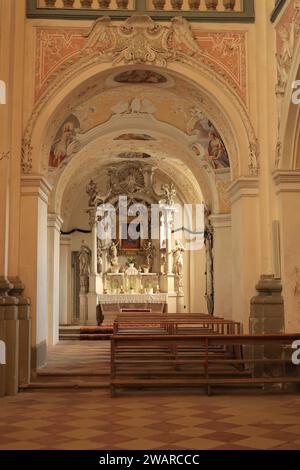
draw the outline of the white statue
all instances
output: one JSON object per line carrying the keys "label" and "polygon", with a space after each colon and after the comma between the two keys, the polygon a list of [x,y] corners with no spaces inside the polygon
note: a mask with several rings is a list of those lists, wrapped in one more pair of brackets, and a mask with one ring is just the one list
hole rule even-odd
{"label": "white statue", "polygon": [[175,198],[177,193],[175,187],[173,183],[172,182],[169,184],[163,184],[161,188],[162,192],[161,196],[162,198],[162,202],[163,202],[169,206],[174,206],[175,204]]}
{"label": "white statue", "polygon": [[161,275],[165,275],[166,273],[166,261],[167,257],[166,248],[166,240],[163,240],[162,242],[162,246],[160,252],[161,250],[161,262],[160,273]]}
{"label": "white statue", "polygon": [[146,266],[150,271],[152,268],[153,258],[153,254],[154,248],[152,242],[149,240],[148,240],[144,242],[143,246],[143,250],[146,256]]}
{"label": "white statue", "polygon": [[90,275],[91,257],[91,251],[89,247],[87,246],[85,241],[83,240],[79,255],[80,276],[88,276]]}
{"label": "white statue", "polygon": [[180,240],[176,240],[175,243],[175,247],[172,251],[173,257],[173,274],[180,276],[183,276],[183,262],[184,264],[183,255],[185,250],[183,245]]}
{"label": "white statue", "polygon": [[118,272],[119,270],[118,254],[118,250],[117,248],[119,243],[112,242],[111,246],[110,247],[110,258],[111,268],[112,272]]}

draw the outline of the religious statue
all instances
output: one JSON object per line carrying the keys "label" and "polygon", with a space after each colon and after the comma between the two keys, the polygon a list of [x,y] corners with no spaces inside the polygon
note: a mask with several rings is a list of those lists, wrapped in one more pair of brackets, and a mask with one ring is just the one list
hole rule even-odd
{"label": "religious statue", "polygon": [[172,250],[173,258],[173,274],[180,276],[183,276],[183,255],[185,250],[183,245],[180,240],[176,240],[174,249]]}
{"label": "religious statue", "polygon": [[167,274],[166,273],[166,240],[163,240],[161,250],[160,249],[161,253],[160,274],[163,275]]}
{"label": "religious statue", "polygon": [[209,315],[213,315],[214,311],[214,285],[213,287],[214,281],[213,274],[214,270],[213,263],[213,228],[210,221],[209,216],[210,216],[210,212],[207,206],[205,206],[205,238],[206,260],[206,294],[205,294],[207,305]]}
{"label": "religious statue", "polygon": [[110,247],[110,255],[111,271],[116,273],[119,272],[120,266],[119,268],[118,255],[118,249],[117,249],[119,242],[117,244],[114,242],[113,241]]}
{"label": "religious statue", "polygon": [[169,206],[174,206],[175,204],[175,198],[177,193],[175,187],[173,183],[172,182],[169,184],[163,184],[161,188],[162,192],[161,196],[162,198],[162,202]]}
{"label": "religious statue", "polygon": [[89,276],[90,272],[91,256],[91,251],[89,247],[87,246],[85,241],[82,241],[82,245],[80,250],[79,257],[80,275],[83,276]]}
{"label": "religious statue", "polygon": [[151,241],[149,240],[148,240],[144,242],[143,246],[143,250],[146,256],[146,267],[150,272],[152,268],[153,259],[153,255],[154,247]]}
{"label": "religious statue", "polygon": [[97,242],[97,270],[98,274],[102,274],[103,268],[102,250],[101,240],[98,237]]}

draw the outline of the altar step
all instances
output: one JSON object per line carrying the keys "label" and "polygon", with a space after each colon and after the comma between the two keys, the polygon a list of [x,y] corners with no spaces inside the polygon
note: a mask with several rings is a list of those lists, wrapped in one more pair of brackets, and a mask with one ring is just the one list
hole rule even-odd
{"label": "altar step", "polygon": [[28,385],[21,387],[21,391],[39,390],[72,388],[85,389],[97,388],[98,389],[108,388],[110,384],[110,374],[109,365],[104,366],[101,372],[96,372],[92,370],[87,370],[86,372],[78,371],[79,372],[73,371],[69,372],[65,371],[61,372],[48,370],[46,372],[40,371],[38,372],[36,377]]}
{"label": "altar step", "polygon": [[74,340],[87,341],[101,341],[110,340],[111,336],[113,332],[113,328],[110,326],[78,326],[74,325],[70,326],[60,326],[59,331],[59,340],[62,341]]}

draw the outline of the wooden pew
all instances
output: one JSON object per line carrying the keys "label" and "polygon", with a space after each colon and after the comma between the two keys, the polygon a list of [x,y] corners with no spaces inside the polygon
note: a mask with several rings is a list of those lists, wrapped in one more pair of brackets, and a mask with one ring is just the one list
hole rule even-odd
{"label": "wooden pew", "polygon": [[[291,383],[300,383],[300,376],[286,376],[285,369],[286,365],[291,363],[291,357],[286,358],[278,357],[263,358],[247,357],[235,357],[234,348],[266,346],[266,347],[275,346],[281,348],[291,345],[293,341],[300,338],[300,334],[263,335],[137,335],[118,334],[113,336],[111,346],[111,393],[113,397],[117,389],[121,388],[168,387],[205,387],[209,395],[213,386],[253,386],[278,383],[282,384]],[[280,367],[280,375],[255,377],[252,372],[255,365]]]}
{"label": "wooden pew", "polygon": [[116,334],[138,332],[144,331],[146,334],[156,330],[160,334],[167,332],[170,334],[209,334],[241,334],[241,327],[240,323],[227,320],[219,319],[206,316],[207,317],[197,316],[177,315],[175,316],[166,316],[162,317],[158,316],[147,316],[147,318],[127,317],[119,316],[114,323],[114,333]]}

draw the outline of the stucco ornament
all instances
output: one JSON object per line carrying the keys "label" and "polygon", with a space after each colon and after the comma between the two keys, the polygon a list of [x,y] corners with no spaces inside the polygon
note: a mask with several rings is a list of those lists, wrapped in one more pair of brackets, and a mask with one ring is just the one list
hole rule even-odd
{"label": "stucco ornament", "polygon": [[293,14],[291,20],[279,25],[277,32],[277,36],[279,45],[279,50],[276,55],[277,61],[277,66],[278,80],[276,88],[277,94],[282,95],[285,93],[290,71],[292,65],[297,42],[300,34],[300,0],[295,0],[291,8],[294,8]]}
{"label": "stucco ornament", "polygon": [[154,22],[149,16],[143,15],[140,16],[133,16],[126,20],[121,27],[111,25],[111,20],[108,16],[97,19],[91,29],[84,36],[88,38],[87,42],[82,50],[81,55],[103,55],[115,65],[121,62],[143,64],[151,64],[161,66],[166,66],[168,60],[176,60],[181,47],[187,53],[191,55],[200,52],[189,24],[184,18],[174,18],[171,22],[170,27],[160,25]]}
{"label": "stucco ornament", "polygon": [[259,144],[257,139],[255,142],[250,143],[249,148],[249,171],[251,176],[253,176],[257,177],[259,174],[260,167],[259,160]]}
{"label": "stucco ornament", "polygon": [[25,173],[30,173],[32,169],[32,155],[33,147],[32,147],[30,139],[28,137],[24,137],[22,140],[21,155],[21,167],[22,173],[27,174]]}
{"label": "stucco ornament", "polygon": [[[207,62],[206,52],[209,44],[211,45],[211,61],[215,53],[210,32],[203,36],[201,32],[192,31],[191,26],[185,19],[178,17],[174,18],[169,24],[158,24],[149,17],[145,16],[133,16],[121,24],[113,23],[109,17],[97,19],[88,32],[77,30],[72,33],[68,32],[75,42],[70,53],[65,51],[66,57],[57,67],[52,63],[52,75],[43,80],[45,88],[40,93],[25,130],[24,139],[31,145],[35,146],[34,133],[35,125],[42,110],[61,87],[70,80],[81,72],[101,63],[122,64],[126,63],[165,66],[172,62],[180,62],[188,65],[218,84],[228,91],[242,118],[250,142],[254,133],[245,105],[236,88],[230,85],[228,75],[220,72],[219,68]],[[229,137],[224,143],[230,155],[237,155],[235,141],[230,138],[231,133],[225,119],[221,125],[219,112],[210,109],[211,118],[216,124],[221,135]],[[137,102],[124,103],[124,109],[118,108],[113,114],[139,114],[143,113],[152,114],[151,103]],[[32,169],[31,154],[25,147],[22,168],[23,173],[30,173]],[[80,91],[78,98],[82,100],[84,96],[88,97],[99,85],[91,82],[85,89]],[[244,77],[244,35],[240,40],[240,77]],[[233,174],[238,173],[238,164],[233,157],[231,166]],[[45,39],[41,44],[41,51],[48,47]],[[50,34],[42,30],[38,37],[40,41],[42,33],[47,38]],[[199,105],[206,109],[203,96]],[[58,60],[63,52],[59,52],[53,61]],[[193,96],[198,99],[198,95],[193,87]],[[61,39],[65,45],[65,30]],[[37,65],[41,68],[42,62],[41,57]],[[47,57],[52,58],[51,50]],[[40,155],[40,149],[34,149]],[[228,41],[233,39],[229,36]]]}

